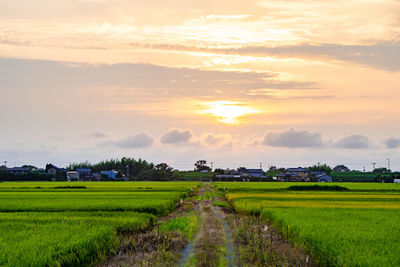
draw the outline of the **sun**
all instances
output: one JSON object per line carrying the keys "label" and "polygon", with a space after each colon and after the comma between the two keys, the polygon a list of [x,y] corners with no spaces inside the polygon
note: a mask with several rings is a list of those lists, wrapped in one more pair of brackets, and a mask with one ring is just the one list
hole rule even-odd
{"label": "sun", "polygon": [[258,111],[241,102],[225,101],[216,101],[212,102],[207,102],[203,104],[206,108],[204,109],[202,113],[211,115],[216,116],[218,121],[227,124],[239,124],[241,118],[246,115],[251,114],[258,113]]}

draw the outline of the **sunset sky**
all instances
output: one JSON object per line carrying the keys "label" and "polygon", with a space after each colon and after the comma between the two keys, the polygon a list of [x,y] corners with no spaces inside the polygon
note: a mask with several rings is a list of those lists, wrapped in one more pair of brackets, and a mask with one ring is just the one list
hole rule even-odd
{"label": "sunset sky", "polygon": [[372,169],[372,163],[385,167],[390,158],[392,170],[400,170],[400,0],[303,0],[299,1],[277,0],[201,0],[0,0],[0,164],[6,160],[9,166],[31,164],[42,167],[49,162],[65,167],[68,163],[88,160],[92,162],[124,156],[139,157],[156,163],[165,162],[178,169],[192,169],[195,161],[201,159],[214,162],[214,167],[221,168],[245,166],[254,169],[262,162],[264,169],[273,164],[282,167],[310,166],[319,162],[331,165],[344,164],[352,169]]}

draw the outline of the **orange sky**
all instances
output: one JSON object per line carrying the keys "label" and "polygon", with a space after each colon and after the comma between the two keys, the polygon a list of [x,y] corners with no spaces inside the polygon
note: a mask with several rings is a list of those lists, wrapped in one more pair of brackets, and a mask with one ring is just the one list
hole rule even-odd
{"label": "orange sky", "polygon": [[332,165],[345,164],[352,168],[371,168],[373,162],[386,166],[386,159],[391,157],[393,169],[400,169],[400,92],[400,2],[395,0],[298,1],[270,0],[191,1],[175,0],[165,1],[105,0],[1,0],[0,5],[0,118],[2,125],[0,136],[0,159],[18,164],[32,163],[42,166],[49,162],[65,165],[72,161],[88,160],[92,161],[123,156],[141,157],[156,162],[166,161],[175,167],[189,169],[198,158],[213,161],[216,167],[258,166],[261,161],[264,165],[295,166],[325,162]]}

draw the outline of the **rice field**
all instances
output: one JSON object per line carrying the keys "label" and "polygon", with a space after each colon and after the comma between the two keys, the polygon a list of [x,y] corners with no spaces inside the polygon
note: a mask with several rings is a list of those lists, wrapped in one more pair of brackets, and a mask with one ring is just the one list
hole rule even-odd
{"label": "rice field", "polygon": [[[332,184],[343,186],[350,190],[342,192],[308,191],[292,191],[286,190],[289,186],[301,184],[295,183],[217,183],[218,190],[226,192],[226,197],[236,210],[242,213],[265,217],[288,238],[294,243],[305,248],[317,263],[323,266],[400,266],[400,242],[400,186],[396,184],[350,183]],[[309,182],[301,185],[311,185]]]}
{"label": "rice field", "polygon": [[114,250],[118,245],[118,232],[133,232],[153,227],[156,217],[165,215],[172,211],[179,200],[186,197],[192,188],[195,188],[198,183],[182,182],[129,182],[109,183],[105,182],[67,183],[37,182],[33,183],[0,183],[0,266],[62,266],[91,265],[99,261]]}

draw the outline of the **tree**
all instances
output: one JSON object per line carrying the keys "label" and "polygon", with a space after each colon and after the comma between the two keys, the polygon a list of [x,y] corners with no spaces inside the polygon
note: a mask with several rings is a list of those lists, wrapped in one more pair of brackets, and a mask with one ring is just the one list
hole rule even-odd
{"label": "tree", "polygon": [[391,171],[386,168],[377,168],[373,170],[373,173],[379,174],[386,173],[391,173],[389,172]]}
{"label": "tree", "polygon": [[207,161],[205,160],[199,160],[194,164],[195,168],[194,170],[197,171],[211,171],[211,168],[205,164],[207,164]]}
{"label": "tree", "polygon": [[166,163],[159,163],[161,164],[157,164],[155,167],[155,170],[160,171],[171,171],[174,169],[171,167]]}
{"label": "tree", "polygon": [[350,169],[344,165],[337,165],[337,166],[333,168],[333,172],[338,173],[343,173],[350,172]]}
{"label": "tree", "polygon": [[225,170],[224,170],[220,168],[216,168],[214,171],[215,174],[224,175],[225,174]]}
{"label": "tree", "polygon": [[332,171],[332,168],[326,164],[322,164],[324,165],[314,165],[308,168],[309,171],[326,172],[325,173],[329,175]]}

